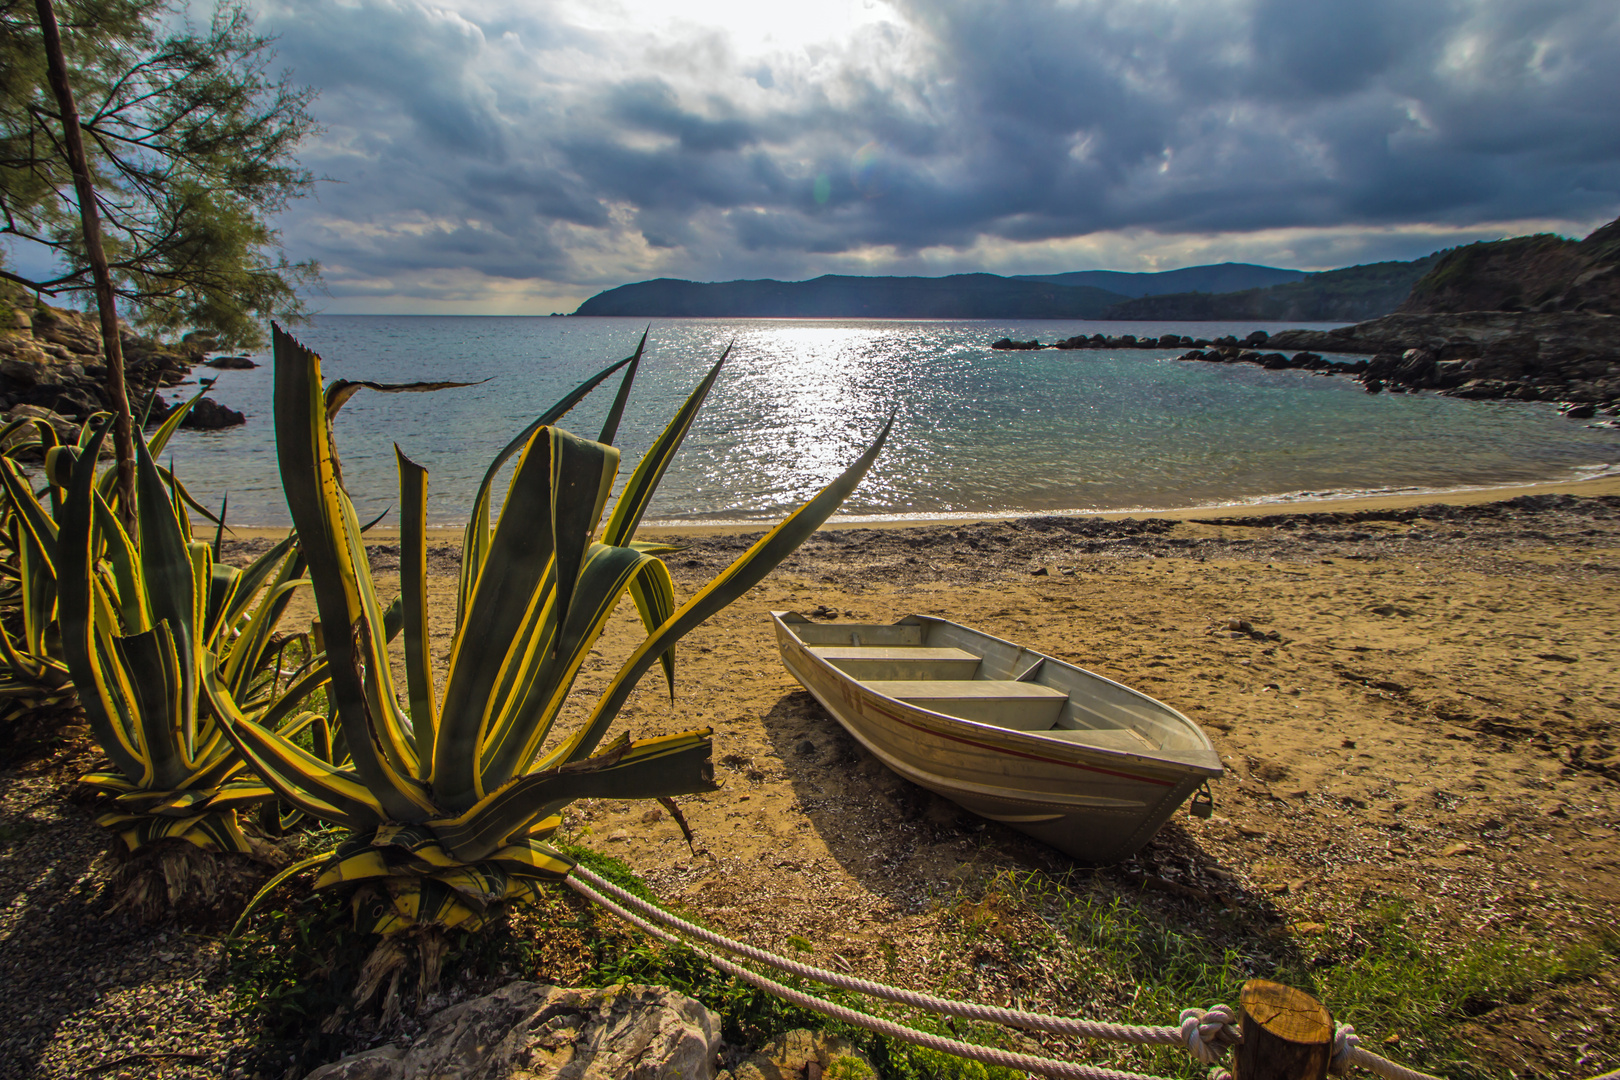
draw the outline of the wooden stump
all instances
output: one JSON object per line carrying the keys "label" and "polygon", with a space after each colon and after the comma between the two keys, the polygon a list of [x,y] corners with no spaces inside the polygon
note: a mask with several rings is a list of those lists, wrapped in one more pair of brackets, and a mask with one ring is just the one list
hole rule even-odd
{"label": "wooden stump", "polygon": [[1241,1028],[1244,1040],[1235,1050],[1233,1071],[1236,1080],[1324,1080],[1332,1057],[1333,1026],[1329,1011],[1311,995],[1281,984],[1264,980],[1249,980],[1241,991]]}

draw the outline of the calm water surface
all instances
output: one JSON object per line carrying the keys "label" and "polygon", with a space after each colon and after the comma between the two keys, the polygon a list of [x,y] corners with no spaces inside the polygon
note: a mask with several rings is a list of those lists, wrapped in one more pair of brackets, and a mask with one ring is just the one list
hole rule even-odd
{"label": "calm water surface", "polygon": [[[1561,418],[1548,405],[1460,401],[1431,395],[1369,395],[1348,378],[1171,360],[1180,350],[993,352],[987,344],[1003,335],[1051,342],[1077,333],[1243,335],[1253,324],[923,321],[656,320],[620,437],[625,474],[728,343],[733,347],[725,370],[651,509],[649,520],[690,523],[764,520],[790,511],[859,455],[893,409],[899,415],[888,447],[845,509],[846,516],[896,518],[1039,511],[1145,509],[1409,489],[1439,489],[1570,478],[1609,470],[1620,458],[1620,433]],[[485,467],[508,439],[582,379],[634,350],[644,319],[322,316],[294,333],[322,356],[327,379],[486,381],[472,388],[389,396],[362,391],[340,414],[336,429],[347,484],[363,517],[398,503],[394,443],[431,472],[429,516],[437,524],[461,524]],[[290,522],[279,486],[271,426],[269,357],[258,370],[222,373],[213,397],[248,414],[247,425],[221,432],[182,432],[170,445],[176,467],[194,494],[214,506],[228,493],[232,523],[278,525]],[[562,423],[571,430],[594,437],[614,393],[610,381]]]}

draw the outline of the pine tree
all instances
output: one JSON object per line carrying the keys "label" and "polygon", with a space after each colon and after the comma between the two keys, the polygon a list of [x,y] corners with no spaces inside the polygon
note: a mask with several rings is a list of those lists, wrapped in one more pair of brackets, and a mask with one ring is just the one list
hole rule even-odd
{"label": "pine tree", "polygon": [[[293,156],[301,140],[317,130],[308,108],[314,91],[294,85],[286,73],[271,74],[272,40],[255,32],[245,7],[227,3],[217,8],[206,30],[190,26],[177,0],[55,0],[68,77],[76,104],[111,277],[122,311],[135,325],[164,335],[193,328],[214,337],[221,346],[252,346],[263,342],[262,319],[297,320],[303,309],[296,288],[318,279],[314,262],[287,262],[269,219],[314,182]],[[34,0],[0,0],[0,274],[47,295],[90,294],[95,287],[57,100],[49,84],[40,21]]]}

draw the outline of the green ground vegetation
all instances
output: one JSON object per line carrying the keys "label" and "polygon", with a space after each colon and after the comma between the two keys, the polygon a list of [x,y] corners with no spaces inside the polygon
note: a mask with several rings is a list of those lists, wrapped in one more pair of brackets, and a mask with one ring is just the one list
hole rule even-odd
{"label": "green ground vegetation", "polygon": [[[1218,915],[1214,929],[1163,904],[1145,904],[1141,893],[1119,887],[1106,873],[1001,875],[977,894],[952,898],[947,905],[969,952],[977,945],[1011,958],[1057,957],[1076,987],[1111,988],[1126,1004],[1108,1019],[1141,1024],[1173,1024],[1180,1009],[1237,1003],[1243,982],[1266,977],[1307,991],[1329,1006],[1336,1023],[1349,1023],[1366,1036],[1368,1048],[1454,1080],[1504,1078],[1510,1073],[1471,1056],[1459,1026],[1498,1007],[1522,1002],[1538,991],[1584,978],[1620,963],[1620,931],[1612,930],[1569,942],[1549,937],[1494,935],[1447,941],[1429,912],[1411,900],[1369,897],[1348,919],[1306,934],[1250,912],[1230,908]],[[1202,1077],[1204,1071],[1177,1048],[1140,1048],[1119,1053],[1111,1063],[1164,1076]]]}
{"label": "green ground vegetation", "polygon": [[[1017,966],[1055,966],[1074,995],[1074,1014],[1129,1023],[1174,1024],[1181,1008],[1235,1002],[1246,979],[1265,976],[1304,989],[1331,1006],[1336,1022],[1354,1024],[1373,1050],[1453,1080],[1507,1080],[1511,1072],[1472,1057],[1458,1027],[1498,1006],[1525,1001],[1538,991],[1581,979],[1620,962],[1620,931],[1568,943],[1498,936],[1446,943],[1415,903],[1383,899],[1365,903],[1350,921],[1327,932],[1295,933],[1242,913],[1223,912],[1219,934],[1109,878],[1105,871],[1056,877],[1038,873],[1003,874],[978,891],[939,899],[948,953]],[[789,1004],[713,968],[689,949],[654,942],[560,886],[548,888],[541,903],[455,941],[444,977],[473,991],[517,977],[567,985],[658,984],[689,994],[715,1011],[731,1044],[754,1047],[795,1028],[822,1030],[847,1038],[871,1060],[884,1080],[1014,1080],[1013,1073],[889,1039]],[[277,1038],[263,1047],[268,1060],[285,1061],[288,1055],[323,1061],[343,1043],[335,1034],[311,1034],[308,1018],[351,1013],[348,981],[365,946],[341,906],[315,895],[258,914],[230,952],[230,968],[243,1004]],[[853,994],[788,980],[828,1000],[957,1039],[1030,1052],[1013,1034],[997,1027],[917,1017]],[[1207,1070],[1178,1049],[1079,1044],[1096,1064],[1188,1080],[1204,1080]],[[624,863],[581,846],[563,843],[566,855],[644,899],[662,903]],[[661,903],[690,922],[705,922],[699,913]],[[971,997],[971,991],[945,986],[946,996]]]}

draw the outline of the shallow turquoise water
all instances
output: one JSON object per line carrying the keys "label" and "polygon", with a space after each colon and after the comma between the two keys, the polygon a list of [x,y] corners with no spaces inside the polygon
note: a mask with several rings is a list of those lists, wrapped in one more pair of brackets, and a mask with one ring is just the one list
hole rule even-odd
{"label": "shallow turquoise water", "polygon": [[[750,521],[782,516],[852,461],[897,408],[895,434],[868,479],[844,507],[848,515],[885,517],[1173,507],[1352,492],[1450,488],[1569,478],[1605,470],[1620,459],[1620,432],[1560,418],[1548,405],[1459,401],[1431,395],[1369,395],[1349,379],[1170,360],[1179,350],[993,352],[987,344],[1004,335],[1053,341],[1078,333],[1245,334],[1253,325],[1000,322],[661,320],[654,326],[620,438],[626,472],[729,342],[732,355],[693,432],[660,489],[649,518],[667,522]],[[489,380],[477,386],[428,394],[356,396],[336,426],[346,481],[363,516],[398,503],[393,443],[431,472],[429,516],[437,524],[461,523],[486,465],[510,437],[583,378],[631,352],[645,323],[631,319],[323,316],[294,333],[323,356],[326,378]],[[182,432],[170,446],[181,476],[195,494],[213,506],[228,492],[233,523],[273,525],[289,522],[278,484],[270,416],[268,355],[263,368],[223,373],[213,397],[249,415],[246,426],[215,433]],[[594,437],[612,397],[606,386],[563,422],[571,430]]]}

